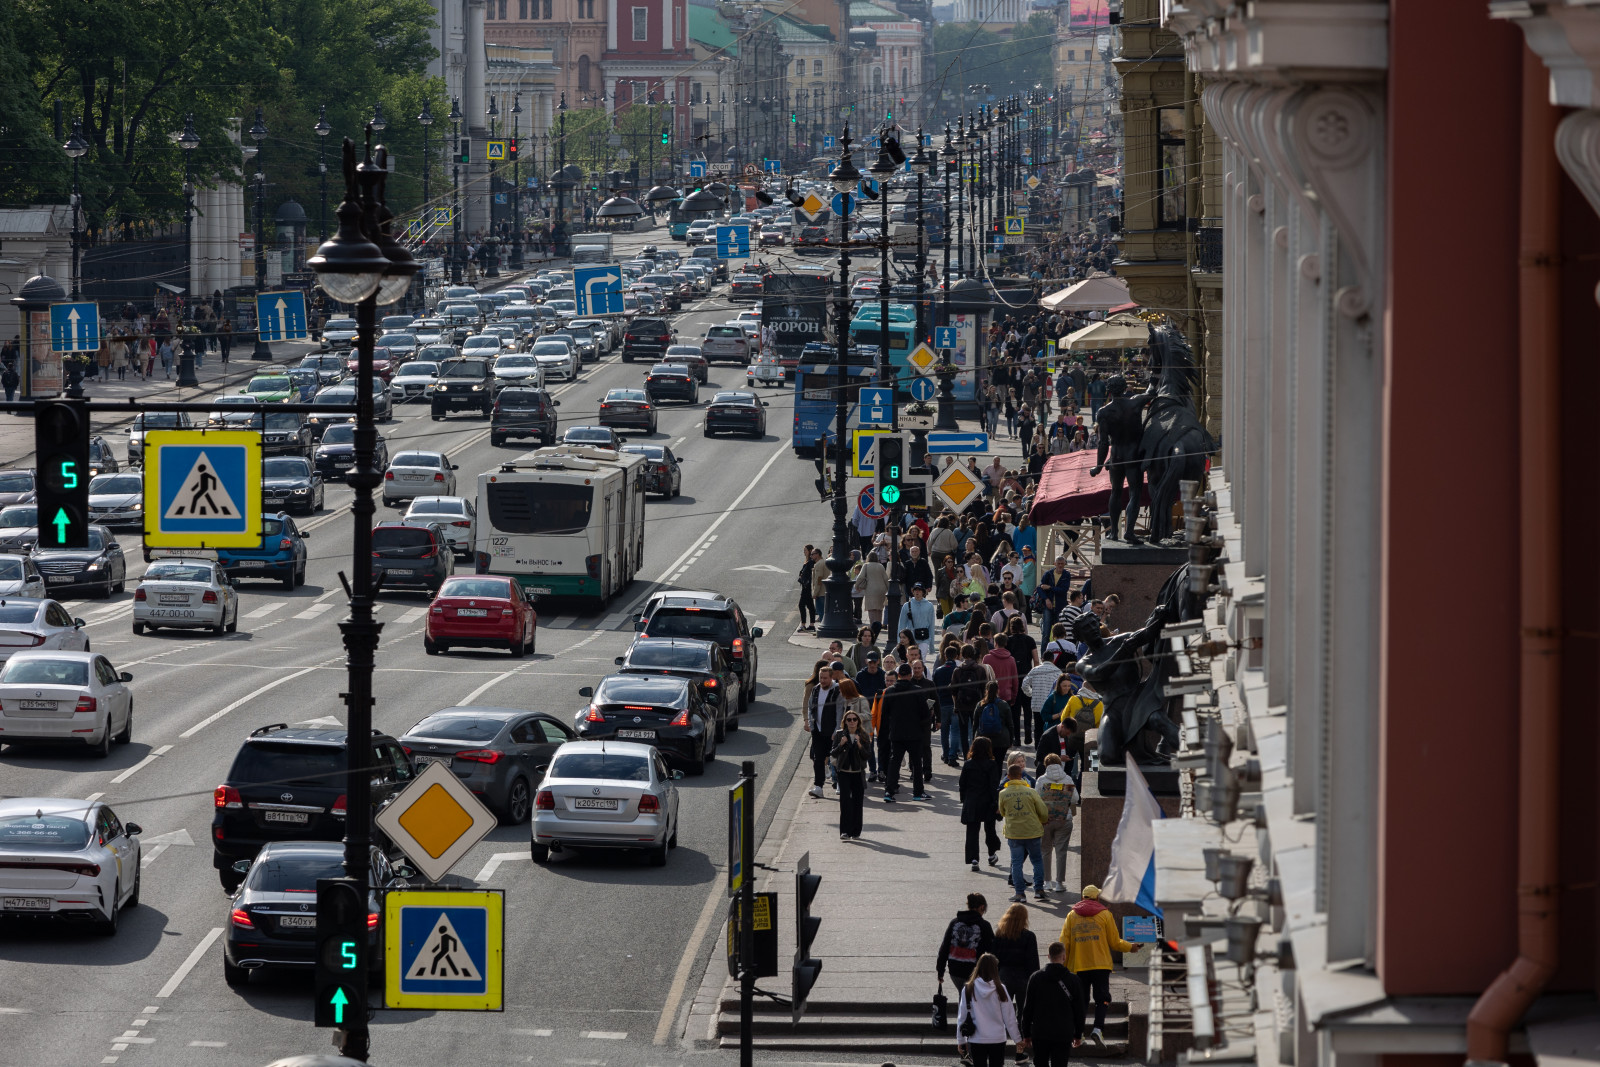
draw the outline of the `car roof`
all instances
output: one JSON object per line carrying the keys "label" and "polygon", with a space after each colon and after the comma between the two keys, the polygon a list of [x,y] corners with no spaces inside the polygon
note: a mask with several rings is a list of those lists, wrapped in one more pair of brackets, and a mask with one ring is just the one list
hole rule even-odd
{"label": "car roof", "polygon": [[273,856],[290,855],[310,855],[334,857],[343,856],[346,845],[341,841],[298,840],[294,841],[277,840],[266,842],[257,854],[256,861],[260,861],[261,857],[269,854]]}
{"label": "car roof", "polygon": [[467,716],[478,718],[499,719],[505,721],[524,715],[534,715],[549,719],[554,718],[546,713],[536,712],[526,709],[509,708],[496,706],[459,705],[445,708],[426,714],[419,722],[439,716]]}
{"label": "car roof", "polygon": [[732,598],[713,592],[689,591],[669,591],[655,594],[649,603],[653,603],[657,608],[665,606],[672,607],[694,607],[702,609],[726,609],[732,606]]}
{"label": "car roof", "polygon": [[[454,495],[430,495],[428,496],[417,496],[412,499],[410,505],[411,509],[437,502],[450,502],[469,503],[468,499],[462,496]],[[470,577],[478,577],[475,575],[464,575]]]}
{"label": "car roof", "polygon": [[570,740],[560,746],[557,755],[575,752],[582,753],[613,753],[648,758],[657,751],[653,746],[635,742],[587,740]]}
{"label": "car roof", "polygon": [[37,812],[50,815],[62,815],[81,814],[87,817],[88,813],[100,805],[96,802],[90,802],[75,798],[29,797],[17,797],[0,800],[0,816]]}
{"label": "car roof", "polygon": [[348,733],[344,727],[288,727],[281,724],[274,724],[256,729],[245,739],[247,744],[251,743],[287,741],[296,743],[341,746],[345,743]]}

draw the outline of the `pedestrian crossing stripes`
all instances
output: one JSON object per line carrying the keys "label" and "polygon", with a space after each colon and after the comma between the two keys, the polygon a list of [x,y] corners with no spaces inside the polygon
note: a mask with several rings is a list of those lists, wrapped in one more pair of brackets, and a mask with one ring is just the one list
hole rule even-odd
{"label": "pedestrian crossing stripes", "polygon": [[288,605],[280,602],[266,605],[246,613],[244,618],[256,618],[263,617],[279,610]]}
{"label": "pedestrian crossing stripes", "polygon": [[300,620],[314,619],[326,612],[330,610],[335,606],[331,603],[323,603],[319,604],[315,604],[293,617]]}

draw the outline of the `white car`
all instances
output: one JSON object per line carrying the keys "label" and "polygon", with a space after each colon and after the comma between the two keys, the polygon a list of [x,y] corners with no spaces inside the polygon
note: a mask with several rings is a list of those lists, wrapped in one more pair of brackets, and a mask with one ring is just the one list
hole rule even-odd
{"label": "white car", "polygon": [[[545,306],[549,307],[556,313],[557,317],[564,321],[576,315],[577,307],[575,300],[570,298],[555,298],[547,300]],[[570,289],[564,290],[570,293]]]}
{"label": "white car", "polygon": [[548,863],[550,851],[574,848],[645,850],[653,866],[665,866],[671,848],[676,846],[679,823],[679,798],[676,784],[683,772],[669,769],[660,752],[648,744],[613,741],[568,741],[558,748],[535,797],[531,834],[531,853],[534,863]]}
{"label": "white car", "polygon": [[61,798],[19,797],[0,801],[0,916],[7,918],[45,918],[92,922],[99,933],[115,935],[120,909],[139,904],[141,849],[138,838],[143,829],[136,823],[124,823],[103,803]]}
{"label": "white car", "polygon": [[426,523],[437,523],[442,527],[452,547],[460,558],[471,558],[474,550],[476,513],[473,502],[463,497],[455,496],[420,496],[413,499],[404,516],[405,520]]}
{"label": "white car", "polygon": [[142,475],[135,473],[108,473],[92,478],[89,487],[89,521],[111,527],[126,526],[142,526],[144,489]]}
{"label": "white car", "polygon": [[19,554],[0,554],[0,597],[44,598],[46,594],[44,580],[31,557]]}
{"label": "white car", "polygon": [[439,363],[430,361],[413,361],[401,366],[394,374],[389,385],[392,401],[397,403],[414,399],[426,400],[430,389],[437,382]]}
{"label": "white car", "polygon": [[212,560],[204,558],[163,558],[151,563],[134,592],[132,632],[137,635],[163,627],[178,629],[206,628],[218,635],[237,631],[239,610],[238,594],[222,567]]}
{"label": "white car", "polygon": [[395,507],[401,501],[423,496],[454,496],[456,491],[455,465],[442,452],[428,451],[401,451],[393,457],[385,473],[382,493],[384,506]]}
{"label": "white car", "polygon": [[560,374],[565,380],[575,380],[577,371],[577,358],[570,345],[565,340],[553,340],[548,338],[536,342],[530,352],[547,375]]}
{"label": "white car", "polygon": [[419,347],[439,343],[443,337],[445,327],[443,323],[431,319],[413,323],[409,330],[417,339]]}
{"label": "white car", "polygon": [[522,386],[532,388],[543,388],[545,368],[533,354],[520,353],[503,355],[495,360],[492,370],[495,391],[510,386]]}
{"label": "white car", "polygon": [[574,329],[587,327],[592,330],[599,354],[603,355],[608,354],[613,349],[615,338],[612,328],[611,323],[603,319],[574,319],[568,325]]}
{"label": "white car", "polygon": [[358,325],[352,317],[329,318],[322,328],[322,350],[334,349],[352,346],[358,332]]}
{"label": "white car", "polygon": [[0,605],[0,663],[22,650],[55,650],[88,651],[89,644],[82,620],[73,618],[60,603],[51,599],[10,598]]}
{"label": "white car", "polygon": [[495,334],[482,333],[467,338],[462,347],[462,355],[469,357],[494,358],[507,349],[503,339]]}
{"label": "white car", "polygon": [[127,672],[118,673],[104,655],[87,651],[47,651],[32,649],[13,654],[0,671],[0,740],[11,746],[34,744],[86,744],[100,759],[110,755],[112,743],[127,743],[132,738],[132,695],[126,684],[133,679]]}

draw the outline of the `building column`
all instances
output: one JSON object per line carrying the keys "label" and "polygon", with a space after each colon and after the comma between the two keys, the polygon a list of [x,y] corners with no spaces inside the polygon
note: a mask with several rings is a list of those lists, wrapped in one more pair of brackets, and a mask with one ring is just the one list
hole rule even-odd
{"label": "building column", "polygon": [[618,24],[619,10],[617,0],[605,0],[607,13],[606,24],[606,45],[607,51],[614,52],[618,50]]}

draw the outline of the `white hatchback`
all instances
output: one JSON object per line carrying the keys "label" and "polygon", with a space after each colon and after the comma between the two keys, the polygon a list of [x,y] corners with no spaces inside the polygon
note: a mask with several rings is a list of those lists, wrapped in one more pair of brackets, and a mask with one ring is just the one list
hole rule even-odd
{"label": "white hatchback", "polygon": [[88,921],[102,934],[116,934],[120,910],[139,904],[141,849],[137,837],[143,830],[137,823],[122,823],[107,805],[63,798],[20,797],[0,801],[0,915],[8,919],[48,919]]}
{"label": "white hatchback", "polygon": [[455,472],[458,468],[442,452],[428,451],[401,451],[393,457],[384,476],[382,498],[385,506],[394,507],[401,501],[423,496],[454,496],[456,489]]}
{"label": "white hatchback", "polygon": [[109,756],[113,742],[126,743],[132,739],[132,694],[126,683],[132,681],[132,674],[116,671],[102,653],[30,650],[13,654],[0,671],[0,742],[13,746],[32,744],[85,744],[101,759]]}

